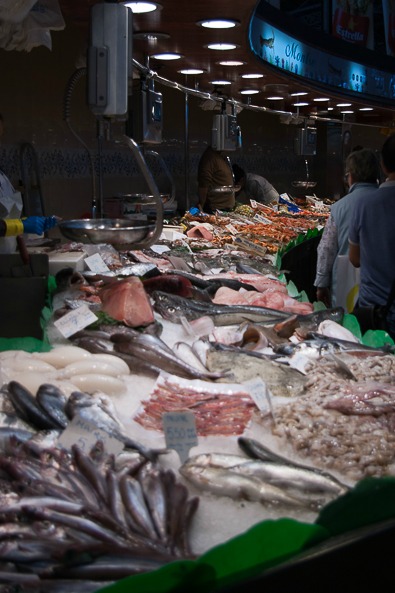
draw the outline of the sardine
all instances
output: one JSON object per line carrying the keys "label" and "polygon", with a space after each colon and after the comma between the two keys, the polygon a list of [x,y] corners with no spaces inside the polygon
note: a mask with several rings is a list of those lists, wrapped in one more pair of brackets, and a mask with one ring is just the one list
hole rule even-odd
{"label": "sardine", "polygon": [[245,321],[260,322],[270,324],[277,323],[281,320],[289,319],[289,313],[268,308],[253,306],[225,305],[217,305],[213,303],[200,302],[156,291],[151,294],[154,301],[154,308],[162,317],[175,323],[181,323],[181,318],[183,317],[190,321],[206,315],[211,317],[216,325],[226,325],[239,324]]}

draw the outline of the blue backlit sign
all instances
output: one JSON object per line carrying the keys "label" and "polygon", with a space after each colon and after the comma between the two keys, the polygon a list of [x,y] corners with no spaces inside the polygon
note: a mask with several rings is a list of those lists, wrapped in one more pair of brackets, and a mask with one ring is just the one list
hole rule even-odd
{"label": "blue backlit sign", "polygon": [[312,45],[302,42],[268,23],[261,16],[254,14],[250,22],[249,37],[250,49],[259,60],[292,75],[305,79],[306,83],[314,83],[333,88],[333,92],[343,91],[383,100],[387,102],[395,98],[395,74],[340,57],[329,52],[319,49]]}

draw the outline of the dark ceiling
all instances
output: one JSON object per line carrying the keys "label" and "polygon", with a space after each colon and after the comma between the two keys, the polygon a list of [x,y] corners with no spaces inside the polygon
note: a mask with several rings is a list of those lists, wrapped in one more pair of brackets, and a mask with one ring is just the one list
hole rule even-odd
{"label": "dark ceiling", "polygon": [[[281,110],[305,117],[315,114],[319,117],[328,117],[367,125],[392,126],[395,121],[395,113],[391,105],[384,106],[376,103],[372,112],[360,112],[359,108],[368,104],[351,99],[354,114],[345,116],[336,105],[343,97],[324,90],[301,84],[299,80],[289,77],[257,60],[249,48],[248,31],[251,16],[257,4],[255,0],[162,0],[160,9],[149,13],[133,15],[133,58],[158,76],[190,88],[215,95],[219,94],[242,103],[249,101],[252,106],[276,110]],[[89,37],[90,7],[102,0],[58,0],[65,20],[77,26]],[[318,13],[325,3],[293,2],[299,8],[293,11],[292,17],[303,19],[303,24],[320,28]],[[235,19],[240,25],[231,29],[216,30],[200,27],[197,22],[210,18]],[[276,102],[265,99],[264,85],[287,85],[285,99]],[[330,98],[330,104],[335,108],[330,112],[318,111],[313,99],[324,94]],[[295,99],[291,93],[304,90],[308,91],[307,99],[311,105],[298,108],[293,106]],[[210,50],[205,46],[214,42],[233,42],[238,47],[232,51]],[[174,52],[182,55],[182,59],[171,61],[160,61],[150,57],[153,53]],[[198,75],[184,75],[177,71],[186,68],[201,68],[205,73]],[[247,87],[261,91],[248,100],[239,92]],[[219,60],[240,60],[244,65],[236,67],[221,66]],[[240,75],[257,72],[263,74],[263,78],[245,81]],[[212,80],[230,80],[231,85],[214,85]],[[158,33],[156,40],[145,33]]]}

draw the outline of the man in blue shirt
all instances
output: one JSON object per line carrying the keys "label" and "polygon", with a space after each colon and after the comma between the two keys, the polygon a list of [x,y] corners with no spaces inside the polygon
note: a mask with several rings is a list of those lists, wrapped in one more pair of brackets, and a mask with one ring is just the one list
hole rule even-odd
{"label": "man in blue shirt", "polygon": [[[356,267],[360,267],[360,275],[359,306],[385,305],[391,292],[392,285],[395,280],[395,134],[391,134],[384,143],[381,152],[381,166],[386,179],[377,189],[366,195],[360,197],[357,202],[351,222],[349,232],[349,257],[352,264]],[[391,307],[387,318],[390,334],[395,338],[395,301]]]}

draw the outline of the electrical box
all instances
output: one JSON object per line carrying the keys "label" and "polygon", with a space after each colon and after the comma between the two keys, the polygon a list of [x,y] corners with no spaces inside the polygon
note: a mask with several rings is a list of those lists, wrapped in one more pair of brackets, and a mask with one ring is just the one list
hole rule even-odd
{"label": "electrical box", "polygon": [[142,84],[140,89],[133,91],[133,96],[132,103],[133,107],[132,112],[129,116],[132,124],[131,135],[136,142],[144,144],[158,144],[162,142],[163,113],[162,94],[154,90],[151,80],[151,85]]}
{"label": "electrical box", "polygon": [[214,116],[212,130],[212,148],[215,150],[233,151],[241,147],[241,131],[239,126],[237,125],[236,116],[229,114],[220,114]]}
{"label": "electrical box", "polygon": [[87,56],[88,74],[88,104],[94,114],[109,117],[127,117],[128,107],[128,79],[132,72],[132,10],[123,5],[115,3],[99,3],[92,6],[90,15],[91,19],[90,26],[90,43]]}
{"label": "electrical box", "polygon": [[294,141],[294,148],[295,154],[299,155],[303,155],[310,156],[316,155],[317,137],[317,132],[316,128],[312,127],[305,127],[307,128],[296,129],[296,135]]}

